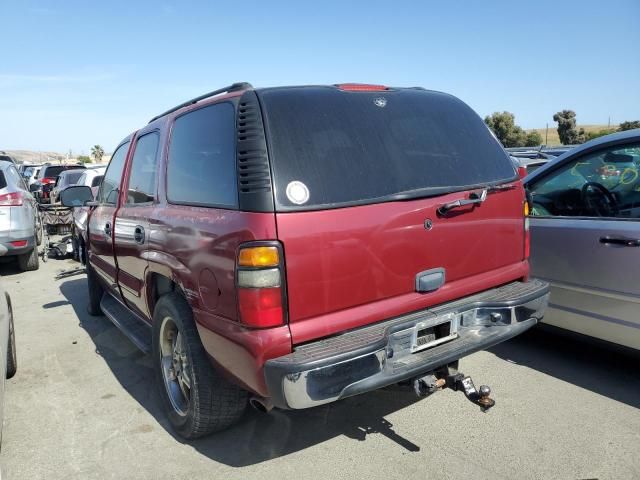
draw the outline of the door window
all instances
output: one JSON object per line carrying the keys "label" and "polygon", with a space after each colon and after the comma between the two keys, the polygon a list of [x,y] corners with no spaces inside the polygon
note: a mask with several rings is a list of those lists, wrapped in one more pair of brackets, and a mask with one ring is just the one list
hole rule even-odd
{"label": "door window", "polygon": [[131,171],[127,189],[127,199],[126,204],[130,205],[153,202],[156,194],[157,162],[157,155],[159,140],[159,135],[156,131],[143,136],[137,140],[131,166]]}
{"label": "door window", "polygon": [[97,196],[98,202],[102,204],[110,204],[115,205],[117,201],[117,197],[119,190],[121,179],[129,144],[129,142],[126,142],[119,147],[114,153],[107,168],[105,175]]}
{"label": "door window", "polygon": [[533,203],[532,215],[547,216],[594,217],[640,219],[640,142],[624,146],[616,145],[577,158],[550,174],[529,186]]}

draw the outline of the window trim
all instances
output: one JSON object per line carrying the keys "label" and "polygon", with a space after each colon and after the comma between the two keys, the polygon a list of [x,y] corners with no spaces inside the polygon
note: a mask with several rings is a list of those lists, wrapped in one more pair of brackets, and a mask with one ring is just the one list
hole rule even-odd
{"label": "window trim", "polygon": [[[154,129],[146,131],[139,135],[137,134],[134,140],[133,148],[128,154],[131,159],[128,166],[128,169],[125,162],[125,168],[127,168],[127,172],[126,185],[123,185],[123,190],[128,193],[129,184],[133,168],[136,151],[140,140],[145,137],[152,134],[156,134],[158,138],[155,159],[156,163],[156,167],[160,167],[160,159],[159,155],[161,150],[162,138],[159,127]],[[140,203],[128,203],[126,195],[122,204],[122,208],[131,208],[149,206],[158,204],[159,188],[159,168],[156,169],[155,188],[154,200]],[[103,175],[103,179],[106,174],[106,170]]]}
{"label": "window trim", "polygon": [[[127,163],[127,159],[129,155],[129,150],[134,136],[130,136],[116,147],[106,168],[104,177],[112,164],[111,162],[118,150],[128,144],[125,154],[124,162],[120,178],[120,187],[122,183],[122,177]],[[117,207],[119,202],[119,196],[121,192],[121,189],[119,189],[114,203],[108,202],[103,202],[99,200],[104,182],[102,182],[100,186],[96,195],[96,200],[99,206],[113,206]]]}
{"label": "window trim", "polygon": [[234,135],[234,152],[233,156],[234,174],[236,180],[235,187],[235,195],[236,197],[234,205],[214,203],[190,202],[187,201],[171,200],[169,194],[168,181],[169,183],[168,172],[170,160],[171,147],[173,140],[175,123],[179,119],[187,115],[206,108],[226,104],[232,105],[233,113],[233,130],[236,132],[237,106],[239,97],[232,97],[203,105],[180,114],[171,119],[168,131],[168,138],[166,150],[166,161],[164,165],[164,185],[166,202],[170,205],[183,206],[190,206],[202,208],[212,208],[233,211],[239,211],[239,193],[237,183],[237,142],[236,133]]}

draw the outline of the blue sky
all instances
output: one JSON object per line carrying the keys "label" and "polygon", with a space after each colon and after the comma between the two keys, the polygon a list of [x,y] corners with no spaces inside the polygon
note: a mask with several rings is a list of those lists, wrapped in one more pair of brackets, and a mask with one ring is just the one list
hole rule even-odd
{"label": "blue sky", "polygon": [[463,99],[482,116],[503,109],[515,113],[517,123],[526,128],[543,127],[559,109],[575,109],[580,124],[604,123],[640,119],[640,0],[580,1],[416,1],[290,2],[140,1],[118,2],[0,0],[0,148],[88,152],[93,144],[101,144],[109,153],[120,139],[146,123],[150,117],[184,100],[236,81],[249,81],[255,86],[320,83],[362,82],[404,86],[419,86],[449,92]]}

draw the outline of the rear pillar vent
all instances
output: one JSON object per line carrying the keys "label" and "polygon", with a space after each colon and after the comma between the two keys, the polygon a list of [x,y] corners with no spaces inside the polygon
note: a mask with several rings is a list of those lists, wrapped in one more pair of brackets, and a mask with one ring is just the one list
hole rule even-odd
{"label": "rear pillar vent", "polygon": [[271,173],[263,123],[259,102],[254,91],[247,91],[241,97],[238,105],[236,126],[237,134],[236,144],[237,160],[237,173],[240,208],[246,211],[269,212],[274,210]]}

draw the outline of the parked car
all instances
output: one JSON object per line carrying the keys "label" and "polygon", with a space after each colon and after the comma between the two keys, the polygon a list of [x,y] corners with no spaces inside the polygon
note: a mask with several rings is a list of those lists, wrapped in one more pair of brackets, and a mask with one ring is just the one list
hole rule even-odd
{"label": "parked car", "polygon": [[[85,253],[86,247],[86,224],[90,207],[86,206],[73,208],[73,216],[72,237],[74,258],[79,261],[84,265],[86,262]],[[96,197],[98,189],[103,178],[106,167],[99,167],[97,168],[87,168],[76,184],[79,185],[84,185],[91,188],[92,198]]]}
{"label": "parked car", "polygon": [[640,275],[637,268],[640,250],[640,129],[600,137],[574,148],[528,176],[526,182],[533,208],[530,223],[532,250],[532,274],[551,283],[551,306],[543,322],[562,328],[640,350],[640,317],[638,313],[638,300],[640,296]]}
{"label": "parked car", "polygon": [[[549,295],[546,283],[528,279],[528,239],[524,190],[507,155],[477,114],[454,96],[420,89],[357,85],[291,87],[256,89],[247,84],[236,84],[174,107],[122,141],[114,152],[88,219],[87,268],[90,314],[105,314],[144,351],[150,351],[168,420],[181,437],[192,438],[225,428],[240,418],[248,401],[257,408],[308,408],[400,382],[411,382],[420,396],[445,385],[464,390],[473,401],[489,400],[487,387],[479,390],[457,370],[460,358],[525,332],[541,318]],[[88,187],[74,186],[61,193],[63,205],[80,206],[93,199]]]}
{"label": "parked car", "polygon": [[69,187],[69,186],[76,185],[79,180],[84,173],[86,169],[69,169],[61,172],[56,180],[53,188],[50,192],[50,203],[57,203],[59,200],[59,196],[61,191]]}
{"label": "parked car", "polygon": [[17,361],[14,322],[10,296],[0,284],[0,371],[3,381],[0,381],[0,446],[2,442],[2,436],[4,412],[4,393],[6,386],[4,379],[10,379],[16,374],[17,368]]}
{"label": "parked car", "polygon": [[17,165],[17,162],[9,155],[5,153],[7,152],[0,152],[0,162],[7,162]]}
{"label": "parked car", "polygon": [[23,179],[24,177],[26,185],[29,187],[37,181],[37,176],[41,168],[40,164],[26,167],[22,173]]}
{"label": "parked car", "polygon": [[27,188],[22,177],[18,173],[16,167],[10,162],[0,162],[0,256],[16,256],[19,266],[23,271],[32,270],[37,270],[39,266],[37,247],[41,242],[42,236],[36,201]]}
{"label": "parked car", "polygon": [[38,167],[41,165],[32,164],[22,163],[17,166],[18,170],[18,173],[23,176],[24,176],[25,171],[29,168],[34,167]]}
{"label": "parked car", "polygon": [[57,178],[63,171],[75,169],[85,169],[84,165],[43,165],[36,178],[36,183],[37,187],[34,191],[36,197],[40,203],[50,203],[50,191],[54,188]]}

